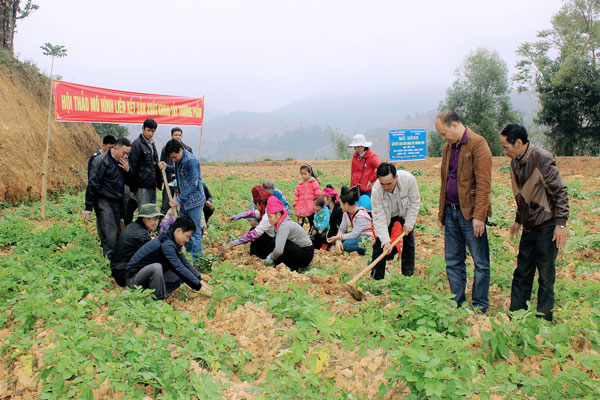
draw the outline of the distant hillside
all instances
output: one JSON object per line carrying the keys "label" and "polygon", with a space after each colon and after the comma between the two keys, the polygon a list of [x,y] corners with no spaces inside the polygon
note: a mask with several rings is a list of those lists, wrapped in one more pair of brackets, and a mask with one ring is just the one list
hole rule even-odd
{"label": "distant hillside", "polygon": [[280,120],[290,122],[294,121],[332,127],[354,133],[363,132],[383,126],[390,125],[435,108],[443,96],[443,89],[424,89],[396,92],[365,94],[327,95],[317,96],[294,102],[275,110],[271,114]]}
{"label": "distant hillside", "polygon": [[[0,49],[0,201],[17,201],[28,197],[39,198],[40,194],[42,166],[46,143],[50,79],[40,73],[36,66],[26,63],[22,63],[15,59],[6,50]],[[78,123],[58,123],[51,119],[51,134],[48,185],[50,191],[65,189],[70,186],[80,188],[87,184],[87,159],[101,144],[100,139],[90,124]]]}
{"label": "distant hillside", "polygon": [[[393,129],[424,128],[429,132],[434,130],[434,121],[438,104],[443,95],[436,99],[435,90],[416,93],[393,93],[364,96],[321,96],[294,102],[269,113],[238,111],[212,117],[208,113],[205,120],[201,158],[213,161],[245,161],[292,158],[297,159],[335,159],[334,150],[330,142],[330,130],[343,131],[349,140],[353,134],[364,133],[373,144],[373,150],[383,158],[387,158],[388,132]],[[529,127],[538,107],[534,93],[511,95],[515,109],[523,113],[525,122]],[[201,132],[200,127],[183,126],[184,140],[197,153]],[[159,125],[155,138],[159,149],[169,140],[171,126]],[[136,138],[141,131],[141,125],[127,125],[132,139]]]}

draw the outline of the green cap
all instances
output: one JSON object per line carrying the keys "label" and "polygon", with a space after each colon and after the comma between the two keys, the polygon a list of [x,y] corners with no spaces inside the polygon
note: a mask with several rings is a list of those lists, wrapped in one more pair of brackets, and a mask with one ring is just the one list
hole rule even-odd
{"label": "green cap", "polygon": [[159,210],[156,204],[152,203],[146,203],[148,204],[143,204],[140,208],[139,206],[138,214],[138,218],[141,217],[152,218],[163,215]]}

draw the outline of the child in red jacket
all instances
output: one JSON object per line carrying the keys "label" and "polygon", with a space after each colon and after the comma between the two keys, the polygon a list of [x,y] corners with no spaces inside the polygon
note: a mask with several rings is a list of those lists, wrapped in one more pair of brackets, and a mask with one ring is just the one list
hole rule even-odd
{"label": "child in red jacket", "polygon": [[322,195],[319,182],[314,174],[312,167],[308,164],[305,164],[300,167],[300,174],[302,179],[297,185],[293,204],[295,213],[300,224],[300,218],[304,219],[301,224],[303,224],[305,219],[308,220],[310,228],[312,228],[314,215],[313,200]]}

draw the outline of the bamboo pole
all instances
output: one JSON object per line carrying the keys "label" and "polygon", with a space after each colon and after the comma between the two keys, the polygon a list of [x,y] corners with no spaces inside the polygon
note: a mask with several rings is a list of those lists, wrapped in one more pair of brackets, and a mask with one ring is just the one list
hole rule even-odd
{"label": "bamboo pole", "polygon": [[200,160],[200,154],[202,146],[203,130],[203,126],[201,126],[201,133],[199,146],[198,153],[198,160]]}
{"label": "bamboo pole", "polygon": [[49,100],[48,116],[47,127],[47,134],[46,143],[45,154],[43,162],[43,166],[41,186],[41,217],[43,221],[46,217],[46,207],[47,185],[47,179],[49,159],[50,137],[50,128],[51,116],[52,104],[53,86],[54,88],[53,79],[53,66],[54,56],[52,56],[51,69],[51,88]]}
{"label": "bamboo pole", "polygon": [[[202,144],[203,134],[203,124],[201,127],[201,133],[199,146],[198,153],[198,160],[200,160]],[[203,103],[202,101],[203,107],[203,118],[204,116],[204,95],[203,98]]]}

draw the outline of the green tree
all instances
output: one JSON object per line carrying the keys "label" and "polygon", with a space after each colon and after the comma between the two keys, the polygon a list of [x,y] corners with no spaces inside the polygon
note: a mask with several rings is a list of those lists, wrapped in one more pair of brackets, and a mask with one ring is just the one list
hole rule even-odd
{"label": "green tree", "polygon": [[350,138],[349,138],[341,132],[333,129],[329,129],[330,137],[337,160],[346,160],[351,159],[353,154],[353,150],[347,147],[350,142]]}
{"label": "green tree", "polygon": [[127,128],[117,124],[93,123],[92,125],[98,135],[103,139],[105,136],[110,135],[114,136],[117,139],[124,137],[125,138],[129,136],[129,132],[128,132]]}
{"label": "green tree", "polygon": [[532,89],[537,92],[541,105],[535,122],[550,128],[545,132],[554,152],[559,155],[600,155],[600,71],[598,65],[600,54],[600,0],[568,0],[551,20],[553,29],[538,32],[538,42],[524,42],[516,52],[521,58],[516,66],[518,71],[514,78],[519,84],[519,91]]}
{"label": "green tree", "polygon": [[33,4],[32,0],[27,0],[22,8],[21,5],[21,0],[0,0],[0,47],[4,48],[10,51],[12,55],[14,48],[14,36],[16,29],[16,24],[18,20],[26,17],[33,11],[39,8],[37,4]]}
{"label": "green tree", "polygon": [[428,157],[442,157],[443,153],[443,149],[446,143],[446,141],[442,138],[440,134],[432,131],[429,134],[427,146],[427,153]]}
{"label": "green tree", "polygon": [[455,72],[456,78],[451,87],[447,89],[446,100],[440,105],[440,109],[452,109],[460,115],[464,123],[476,132],[486,138],[493,155],[503,155],[498,136],[506,124],[520,122],[521,117],[518,112],[513,110],[509,95],[510,89],[507,65],[495,51],[490,51],[484,48],[479,48],[468,56],[463,63]]}

